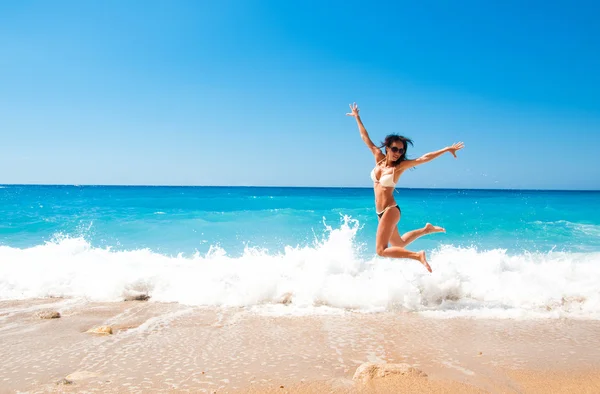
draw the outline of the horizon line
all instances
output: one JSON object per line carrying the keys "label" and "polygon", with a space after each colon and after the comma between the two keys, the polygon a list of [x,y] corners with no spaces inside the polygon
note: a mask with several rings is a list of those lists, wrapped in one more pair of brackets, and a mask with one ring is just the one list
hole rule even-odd
{"label": "horizon line", "polygon": [[[372,189],[372,186],[305,186],[300,185],[296,186],[282,185],[196,185],[142,184],[95,184],[47,183],[0,183],[0,186],[46,186],[50,187],[54,186],[79,187],[161,187],[218,188],[278,188],[333,189]],[[504,188],[459,188],[437,187],[397,187],[394,189],[421,190],[448,190],[499,191],[534,191],[577,192],[600,192],[600,189],[552,189]]]}

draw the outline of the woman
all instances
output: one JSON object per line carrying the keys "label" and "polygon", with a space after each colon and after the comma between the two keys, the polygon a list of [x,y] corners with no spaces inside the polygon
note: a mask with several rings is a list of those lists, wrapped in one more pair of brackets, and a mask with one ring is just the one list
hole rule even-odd
{"label": "woman", "polygon": [[[432,270],[426,259],[425,251],[412,252],[404,248],[418,238],[429,233],[446,232],[443,228],[427,223],[425,227],[408,232],[401,236],[398,231],[397,225],[400,219],[401,211],[394,199],[394,189],[400,177],[405,170],[430,161],[440,156],[445,152],[449,152],[456,158],[456,152],[465,146],[462,142],[456,143],[449,147],[434,152],[428,153],[415,160],[406,160],[407,144],[413,144],[411,140],[405,137],[393,134],[387,136],[383,144],[378,148],[371,140],[360,118],[358,106],[354,103],[350,105],[351,112],[346,114],[355,118],[362,138],[373,154],[376,162],[375,168],[371,172],[371,177],[374,183],[376,210],[379,220],[376,238],[376,253],[380,256],[394,258],[408,258],[420,261],[430,273]],[[380,150],[385,146],[385,156]]]}

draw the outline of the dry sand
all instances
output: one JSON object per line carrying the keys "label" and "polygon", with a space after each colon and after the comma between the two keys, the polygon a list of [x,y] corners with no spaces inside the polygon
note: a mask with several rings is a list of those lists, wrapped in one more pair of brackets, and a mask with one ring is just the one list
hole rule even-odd
{"label": "dry sand", "polygon": [[[355,393],[372,392],[475,393],[600,393],[600,321],[538,320],[532,321],[465,319],[435,319],[401,313],[362,314],[350,312],[305,316],[274,316],[264,311],[242,308],[207,308],[139,301],[115,303],[93,303],[67,299],[36,300],[0,302],[0,392],[100,392],[104,393],[123,392],[250,392],[255,393],[314,392]],[[366,383],[353,378],[358,367],[367,362],[378,364],[407,364],[420,373],[394,374],[370,379]],[[110,326],[113,334],[96,334],[88,331],[101,326]],[[44,311],[59,311],[60,318],[42,319],[39,314]]]}

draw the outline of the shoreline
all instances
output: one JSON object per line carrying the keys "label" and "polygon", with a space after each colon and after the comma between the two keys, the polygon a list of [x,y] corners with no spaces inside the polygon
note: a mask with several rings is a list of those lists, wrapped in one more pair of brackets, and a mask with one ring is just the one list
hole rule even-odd
{"label": "shoreline", "polygon": [[[454,318],[442,319],[423,317],[415,314],[386,312],[369,314],[346,312],[335,314],[296,316],[275,316],[266,308],[208,308],[144,301],[105,303],[59,298],[0,302],[0,372],[0,392],[149,392],[378,392],[541,392],[600,392],[600,321],[561,319],[527,320]],[[377,365],[408,364],[413,372],[405,374],[394,373],[364,382],[353,375],[365,362]],[[100,326],[111,326],[112,335],[93,334],[87,331]],[[38,314],[43,311],[58,311],[62,317],[54,319],[41,319]],[[65,378],[70,384],[59,383]]]}

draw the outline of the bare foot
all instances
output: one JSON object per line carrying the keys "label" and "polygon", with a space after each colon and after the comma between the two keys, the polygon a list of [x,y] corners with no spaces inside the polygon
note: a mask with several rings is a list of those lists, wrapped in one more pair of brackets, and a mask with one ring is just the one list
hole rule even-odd
{"label": "bare foot", "polygon": [[438,226],[435,226],[431,225],[433,224],[427,223],[425,227],[425,230],[426,234],[439,232],[443,232],[447,231],[443,228]]}
{"label": "bare foot", "polygon": [[419,258],[419,260],[431,274],[432,270],[426,259],[425,251],[422,251],[418,252]]}

